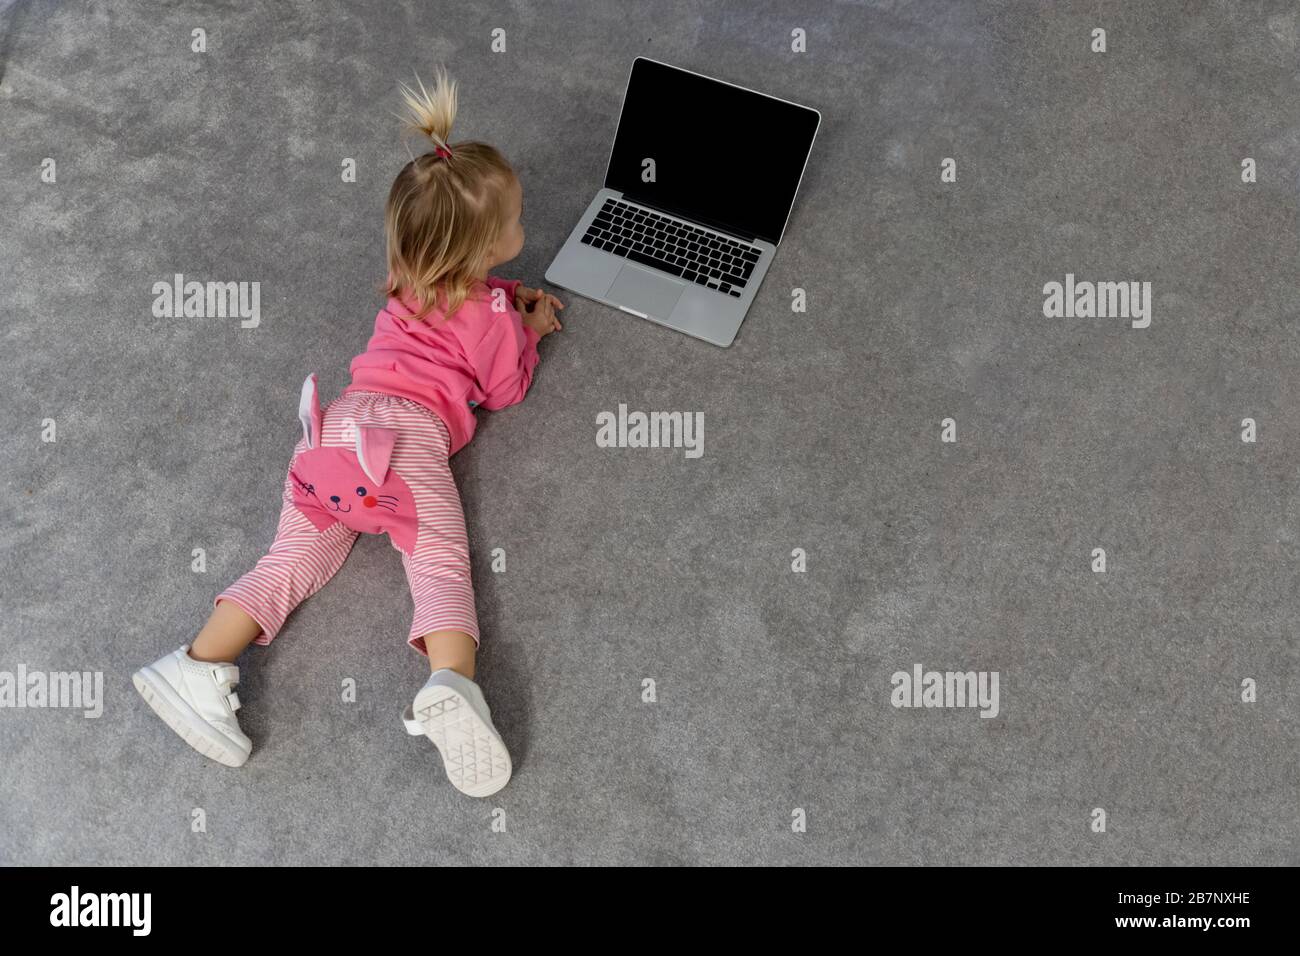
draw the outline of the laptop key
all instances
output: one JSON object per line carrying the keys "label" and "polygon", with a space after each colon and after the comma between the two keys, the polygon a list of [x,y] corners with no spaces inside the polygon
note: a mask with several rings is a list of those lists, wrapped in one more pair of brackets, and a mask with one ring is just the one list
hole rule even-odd
{"label": "laptop key", "polygon": [[662,262],[640,252],[633,251],[626,257],[630,260],[636,261],[676,276],[682,276],[683,270],[681,267]]}

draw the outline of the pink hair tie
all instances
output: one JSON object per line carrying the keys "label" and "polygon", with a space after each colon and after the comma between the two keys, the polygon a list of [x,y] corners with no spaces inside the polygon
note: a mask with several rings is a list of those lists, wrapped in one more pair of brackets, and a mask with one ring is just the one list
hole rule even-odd
{"label": "pink hair tie", "polygon": [[440,158],[449,158],[452,156],[450,149],[439,145],[435,147],[435,154]]}

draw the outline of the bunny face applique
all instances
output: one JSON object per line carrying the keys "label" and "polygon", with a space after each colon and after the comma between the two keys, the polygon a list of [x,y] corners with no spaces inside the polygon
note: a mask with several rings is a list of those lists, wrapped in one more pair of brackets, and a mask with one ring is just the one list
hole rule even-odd
{"label": "bunny face applique", "polygon": [[337,522],[360,533],[388,534],[394,546],[410,555],[414,552],[418,531],[418,518],[413,495],[405,480],[390,468],[390,458],[398,436],[394,429],[362,424],[355,425],[355,446],[320,446],[321,413],[314,374],[305,380],[300,401],[299,414],[308,448],[294,462],[290,470],[294,505],[322,532]]}

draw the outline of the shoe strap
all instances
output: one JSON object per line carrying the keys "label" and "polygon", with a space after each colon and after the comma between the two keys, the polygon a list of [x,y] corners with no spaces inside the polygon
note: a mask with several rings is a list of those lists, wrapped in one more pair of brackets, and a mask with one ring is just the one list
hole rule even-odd
{"label": "shoe strap", "polygon": [[239,683],[239,671],[238,667],[232,664],[220,664],[213,668],[213,674],[215,681],[219,684],[229,684],[233,685]]}
{"label": "shoe strap", "polygon": [[241,705],[236,693],[232,691],[225,697],[228,703],[232,712],[237,711]]}
{"label": "shoe strap", "polygon": [[413,735],[424,735],[425,731],[423,725],[418,721],[414,719],[412,706],[408,704],[403,713],[402,719],[408,734]]}

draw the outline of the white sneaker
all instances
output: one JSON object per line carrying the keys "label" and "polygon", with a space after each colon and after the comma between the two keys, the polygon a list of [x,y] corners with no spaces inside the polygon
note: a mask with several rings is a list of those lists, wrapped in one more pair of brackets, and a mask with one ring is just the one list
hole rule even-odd
{"label": "white sneaker", "polygon": [[486,797],[500,790],[511,777],[512,765],[506,746],[491,721],[490,711],[479,687],[475,682],[450,669],[434,671],[402,716],[409,734],[427,736],[440,751],[449,780],[461,792],[474,797]]}
{"label": "white sneaker", "polygon": [[252,751],[251,741],[241,730],[234,714],[241,704],[231,687],[239,682],[239,670],[234,664],[196,661],[189,656],[187,644],[133,674],[133,683],[144,699],[167,724],[197,751],[227,766],[236,767],[243,765]]}

